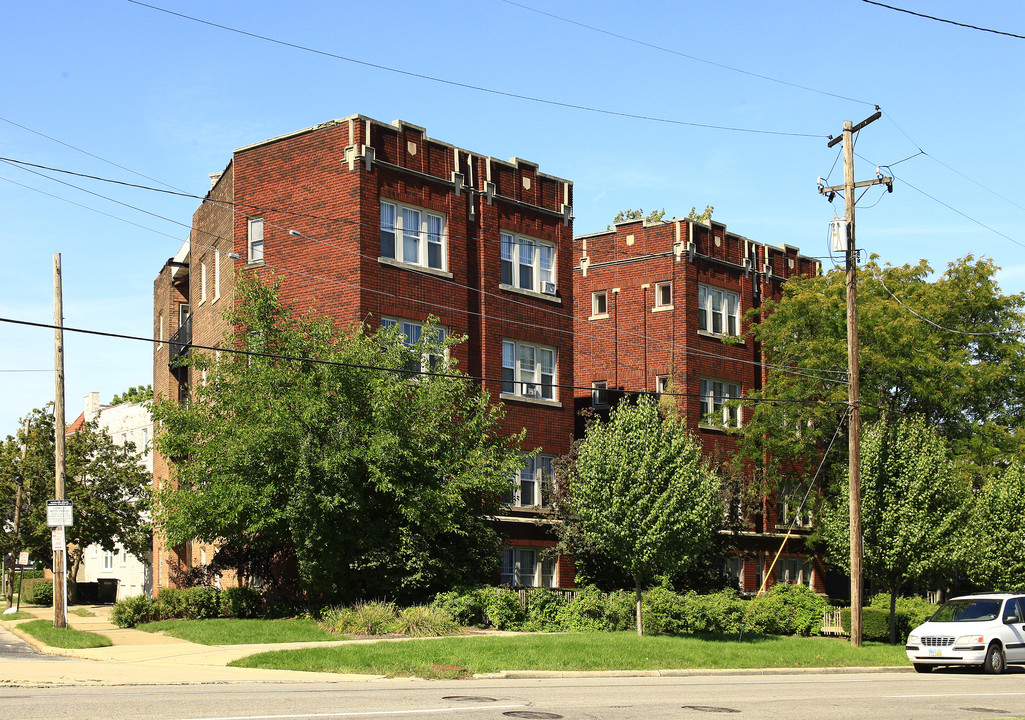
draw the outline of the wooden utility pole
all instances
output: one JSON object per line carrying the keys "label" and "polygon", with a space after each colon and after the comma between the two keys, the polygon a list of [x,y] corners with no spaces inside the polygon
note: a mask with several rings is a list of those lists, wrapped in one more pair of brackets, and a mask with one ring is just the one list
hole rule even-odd
{"label": "wooden utility pole", "polygon": [[[58,252],[54,257],[55,391],[54,427],[55,439],[55,500],[63,500],[65,491],[65,396],[62,295],[61,270],[61,257]],[[66,588],[66,570],[65,566],[66,542],[62,548],[53,547],[53,574],[54,628],[63,628],[67,627]],[[53,533],[61,538],[65,538],[65,527],[53,528]]]}
{"label": "wooden utility pole", "polygon": [[884,183],[892,191],[892,177],[885,177],[877,172],[877,179],[855,183],[854,176],[853,134],[880,118],[878,108],[876,113],[856,125],[849,121],[844,122],[842,136],[829,141],[828,148],[842,141],[844,160],[844,186],[825,187],[820,185],[819,192],[830,195],[842,191],[845,202],[845,218],[847,225],[845,264],[846,272],[846,311],[849,375],[849,492],[851,603],[851,643],[855,648],[862,645],[863,576],[862,563],[863,553],[861,519],[860,463],[860,384],[857,316],[857,254],[855,240],[855,189]]}

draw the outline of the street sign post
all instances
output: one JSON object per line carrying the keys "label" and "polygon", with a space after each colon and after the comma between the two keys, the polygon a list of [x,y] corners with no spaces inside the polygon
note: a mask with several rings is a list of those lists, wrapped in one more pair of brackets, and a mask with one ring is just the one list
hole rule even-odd
{"label": "street sign post", "polygon": [[73,505],[71,500],[62,499],[64,500],[48,500],[46,508],[47,524],[50,527],[57,527],[61,526],[68,527],[73,526]]}

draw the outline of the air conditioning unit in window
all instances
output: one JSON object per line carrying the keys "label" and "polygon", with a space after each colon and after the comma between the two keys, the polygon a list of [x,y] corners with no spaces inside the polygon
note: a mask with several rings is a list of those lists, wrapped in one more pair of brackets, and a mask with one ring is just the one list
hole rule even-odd
{"label": "air conditioning unit in window", "polygon": [[546,281],[541,283],[541,287],[542,293],[554,296],[557,290],[555,282],[548,282]]}
{"label": "air conditioning unit in window", "polygon": [[523,396],[531,398],[541,398],[541,389],[539,384],[533,384],[525,383],[523,386]]}

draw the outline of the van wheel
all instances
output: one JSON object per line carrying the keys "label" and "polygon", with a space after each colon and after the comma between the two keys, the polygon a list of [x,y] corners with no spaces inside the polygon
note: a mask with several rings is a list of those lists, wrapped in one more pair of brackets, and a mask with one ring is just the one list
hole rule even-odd
{"label": "van wheel", "polygon": [[930,664],[923,664],[920,663],[912,665],[917,673],[928,673],[932,671],[935,666]]}
{"label": "van wheel", "polygon": [[983,667],[984,671],[989,674],[1000,674],[1004,672],[1005,666],[1005,657],[1002,649],[998,643],[992,643],[988,648]]}

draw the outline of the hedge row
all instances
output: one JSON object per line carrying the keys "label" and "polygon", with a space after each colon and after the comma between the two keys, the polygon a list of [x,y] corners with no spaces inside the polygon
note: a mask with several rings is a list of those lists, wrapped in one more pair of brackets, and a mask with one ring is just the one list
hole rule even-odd
{"label": "hedge row", "polygon": [[[709,595],[679,594],[663,588],[652,589],[642,595],[642,618],[645,632],[651,634],[719,633],[726,634],[739,633],[743,627],[752,632],[781,635],[816,635],[820,633],[826,601],[803,585],[777,584],[765,595],[749,601],[731,590]],[[522,603],[518,592],[497,588],[482,588],[438,594],[433,605],[449,613],[460,625],[543,632],[628,630],[635,628],[635,594],[621,591],[607,594],[589,586],[578,592],[568,601],[560,594],[544,588],[532,589]]]}
{"label": "hedge row", "polygon": [[155,600],[143,595],[124,599],[114,604],[111,616],[112,622],[119,627],[128,628],[144,622],[171,619],[200,619],[224,617],[239,618],[261,617],[264,613],[262,597],[258,591],[247,587],[227,588],[223,590],[203,587],[193,587],[181,589],[167,588],[160,591]]}
{"label": "hedge row", "polygon": [[53,606],[53,580],[40,578],[25,578],[21,583],[21,601],[30,604],[46,606]]}

